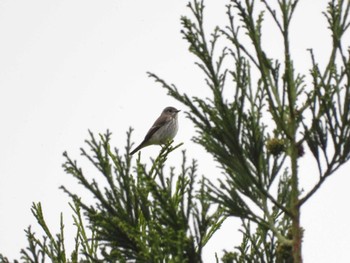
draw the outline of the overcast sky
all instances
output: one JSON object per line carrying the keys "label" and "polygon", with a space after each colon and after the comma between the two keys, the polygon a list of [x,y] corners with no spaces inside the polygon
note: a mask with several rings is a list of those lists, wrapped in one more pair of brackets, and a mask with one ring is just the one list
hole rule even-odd
{"label": "overcast sky", "polygon": [[[79,151],[88,135],[88,128],[96,133],[110,129],[113,134],[113,145],[124,150],[126,132],[130,126],[135,128],[132,139],[137,143],[141,141],[150,126],[164,108],[171,105],[183,110],[181,105],[166,95],[165,91],[147,77],[146,72],[152,71],[189,94],[204,94],[208,92],[203,84],[203,77],[194,64],[194,59],[180,33],[180,16],[189,13],[186,7],[187,1],[167,0],[132,1],[128,0],[101,1],[81,0],[32,0],[0,0],[0,215],[0,252],[12,259],[19,258],[19,250],[27,245],[24,230],[30,223],[36,232],[41,233],[30,211],[31,203],[41,201],[50,228],[57,232],[59,224],[59,214],[63,211],[66,225],[66,239],[74,239],[70,208],[67,203],[71,200],[57,187],[64,185],[84,195],[84,190],[78,187],[73,179],[66,175],[61,167],[63,161],[62,152],[66,150],[75,158],[81,159]],[[350,245],[349,207],[350,191],[349,165],[347,164],[325,183],[321,189],[302,209],[302,224],[305,229],[303,250],[305,262],[347,262]],[[328,57],[329,39],[324,18],[321,13],[325,7],[325,1],[301,0],[293,26],[294,40],[292,44],[297,70],[306,72],[310,65],[307,48],[314,47],[316,55],[322,63]],[[195,129],[181,113],[179,131],[175,142],[183,142],[189,158],[199,158],[199,173],[215,180],[220,174],[212,160],[201,148],[190,141]],[[237,228],[240,222],[230,218],[208,244],[204,252],[204,262],[214,262],[214,252],[222,253],[222,249],[230,250],[241,240]],[[207,0],[208,27],[225,22],[225,5],[227,1]],[[301,162],[302,169],[301,182],[303,187],[309,188],[311,184],[308,152]],[[271,31],[275,28],[266,25],[265,29],[269,36],[265,46],[272,52],[278,52],[279,43]],[[159,153],[159,146],[145,148],[142,152],[144,160]],[[181,154],[179,150],[170,157],[169,163],[174,164]]]}

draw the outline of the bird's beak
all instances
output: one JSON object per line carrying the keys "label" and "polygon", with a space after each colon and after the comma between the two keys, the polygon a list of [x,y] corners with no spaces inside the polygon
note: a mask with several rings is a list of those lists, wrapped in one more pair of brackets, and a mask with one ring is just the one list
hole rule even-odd
{"label": "bird's beak", "polygon": [[177,110],[176,113],[180,112],[182,110]]}

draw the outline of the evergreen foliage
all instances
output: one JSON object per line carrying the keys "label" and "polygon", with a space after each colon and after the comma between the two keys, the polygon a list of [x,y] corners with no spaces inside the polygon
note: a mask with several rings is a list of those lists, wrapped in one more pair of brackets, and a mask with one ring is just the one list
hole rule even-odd
{"label": "evergreen foliage", "polygon": [[[299,74],[294,66],[290,48],[290,25],[299,0],[279,0],[274,4],[269,1],[247,1],[232,0],[227,7],[228,25],[224,28],[216,27],[211,34],[206,34],[204,27],[204,1],[195,0],[188,5],[193,14],[194,19],[182,17],[183,37],[189,44],[189,50],[197,59],[196,63],[204,74],[207,86],[212,93],[210,98],[191,97],[186,93],[181,93],[175,85],[170,85],[152,72],[148,74],[167,90],[169,95],[188,107],[187,117],[194,123],[197,130],[194,140],[213,156],[224,173],[224,179],[219,179],[219,185],[212,181],[208,183],[210,191],[209,197],[215,203],[223,207],[226,215],[240,217],[243,223],[244,240],[237,253],[229,253],[224,256],[226,262],[288,262],[293,259],[295,263],[302,262],[301,248],[303,232],[300,222],[300,208],[319,188],[331,174],[349,159],[350,148],[349,119],[350,63],[349,54],[345,53],[343,37],[349,26],[349,15],[350,5],[349,1],[330,1],[325,16],[332,34],[333,44],[328,65],[323,70],[317,63],[312,50],[310,50],[312,66],[310,71],[312,83],[306,82],[306,74]],[[303,156],[305,144],[310,148],[319,171],[319,181],[302,195],[299,183],[299,158]],[[269,52],[263,48],[263,29],[264,20],[267,15],[271,17],[281,34],[284,57],[276,59],[268,56]],[[271,242],[275,256],[271,258],[265,245],[256,241],[260,238],[266,240],[267,235],[273,235],[278,242]],[[226,90],[233,91],[234,96],[230,99],[223,95]],[[256,223],[256,233],[251,233],[250,222]],[[250,43],[243,39],[248,36]]]}
{"label": "evergreen foliage", "polygon": [[[133,166],[130,154],[132,129],[127,132],[127,144],[122,154],[110,145],[111,135],[109,131],[97,138],[91,131],[87,142],[88,150],[81,148],[82,156],[91,162],[105,182],[104,188],[94,180],[89,180],[84,169],[66,153],[63,167],[67,174],[74,177],[96,200],[92,205],[63,185],[62,190],[70,197],[76,231],[75,246],[72,253],[68,255],[65,247],[63,215],[61,215],[60,232],[54,235],[46,224],[41,204],[33,204],[32,212],[45,234],[40,238],[29,227],[26,231],[29,246],[21,251],[21,261],[27,262],[202,262],[202,249],[227,217],[239,217],[242,222],[242,243],[231,251],[226,251],[220,262],[291,262],[302,263],[302,249],[303,229],[300,223],[300,209],[317,191],[329,176],[350,159],[350,59],[343,38],[349,27],[350,1],[331,0],[324,14],[332,36],[332,47],[327,65],[321,68],[310,48],[310,59],[312,66],[309,73],[312,81],[308,82],[306,73],[302,74],[295,68],[290,48],[290,25],[299,0],[276,0],[274,5],[271,1],[233,0],[227,5],[228,25],[224,28],[216,27],[209,35],[204,31],[204,1],[194,0],[188,5],[193,17],[182,17],[182,35],[189,45],[189,50],[196,58],[198,67],[203,71],[207,87],[211,92],[210,98],[192,97],[152,73],[148,74],[162,85],[171,96],[188,108],[187,116],[193,123],[197,131],[193,140],[213,156],[223,175],[217,179],[197,178],[197,161],[188,162],[184,151],[180,167],[166,167],[167,156],[182,145],[173,146],[170,141],[148,167],[138,158]],[[263,47],[264,36],[263,27],[266,16],[271,16],[281,36],[284,56],[280,58],[271,58]],[[313,187],[302,192],[300,182],[300,161],[307,146],[318,168],[318,180]],[[227,90],[233,91],[233,98],[224,95]],[[0,255],[1,262],[10,262],[6,257]]]}

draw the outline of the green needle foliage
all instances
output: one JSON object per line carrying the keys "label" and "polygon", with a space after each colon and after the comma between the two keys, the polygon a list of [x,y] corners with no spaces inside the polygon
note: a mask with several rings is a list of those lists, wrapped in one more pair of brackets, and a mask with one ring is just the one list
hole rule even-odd
{"label": "green needle foliage", "polygon": [[180,173],[176,176],[174,167],[167,174],[164,170],[167,155],[181,145],[173,147],[170,144],[164,147],[149,169],[138,159],[133,175],[129,151],[131,130],[128,134],[128,143],[125,155],[120,155],[117,149],[112,151],[109,143],[111,134],[107,132],[98,142],[91,132],[91,139],[87,142],[93,155],[82,149],[82,155],[89,159],[100,172],[109,186],[103,189],[94,181],[88,181],[80,167],[66,154],[67,162],[63,165],[66,172],[74,176],[84,187],[90,191],[97,200],[96,205],[92,206],[81,201],[79,197],[63,187],[62,188],[76,202],[80,205],[85,212],[89,222],[96,230],[96,238],[100,245],[103,262],[126,262],[131,259],[140,262],[201,262],[201,252],[203,247],[212,234],[220,225],[221,221],[219,212],[209,215],[210,205],[203,194],[206,185],[201,184],[198,193],[194,190],[197,165],[194,160],[188,167],[184,152]]}
{"label": "green needle foliage", "polygon": [[[209,98],[192,97],[179,91],[175,85],[170,85],[153,73],[149,73],[150,77],[161,83],[168,93],[188,108],[187,116],[194,124],[198,132],[193,141],[203,146],[206,151],[212,154],[224,173],[224,177],[207,183],[210,190],[209,197],[215,203],[223,207],[227,216],[234,216],[242,218],[244,239],[242,244],[235,253],[227,253],[224,262],[303,262],[301,253],[303,232],[300,222],[300,207],[315,193],[328,177],[350,158],[350,123],[349,119],[350,85],[350,60],[344,44],[343,37],[349,26],[350,1],[330,1],[327,9],[324,13],[332,35],[333,44],[327,65],[323,68],[319,66],[311,48],[310,50],[312,67],[310,71],[311,82],[306,81],[307,73],[299,74],[295,68],[290,48],[290,26],[296,9],[300,1],[296,0],[259,1],[249,0],[231,0],[227,7],[227,26],[223,28],[216,27],[210,34],[206,34],[204,23],[204,1],[195,0],[188,4],[193,18],[183,17],[181,21],[183,26],[182,35],[189,45],[189,50],[197,59],[196,63],[202,71],[211,94]],[[318,168],[319,179],[312,188],[302,193],[299,183],[300,171],[300,160],[307,144]],[[274,51],[263,49],[264,35],[263,27],[266,16],[271,17],[281,37],[284,55],[278,59],[268,56]],[[256,232],[251,233],[250,222],[255,224]],[[232,97],[225,96],[227,90],[233,93]],[[273,236],[267,247],[266,239]]]}
{"label": "green needle foliage", "polygon": [[[120,154],[118,149],[112,150],[110,145],[111,133],[107,131],[105,135],[100,135],[98,139],[90,131],[90,139],[86,141],[89,150],[82,148],[81,153],[93,166],[98,171],[100,184],[95,179],[89,180],[88,174],[65,152],[66,162],[62,165],[66,173],[74,177],[97,200],[93,204],[84,202],[79,195],[62,186],[63,191],[71,197],[74,223],[77,231],[74,250],[69,257],[65,246],[63,218],[61,214],[60,232],[56,235],[51,232],[45,220],[41,204],[33,204],[32,212],[44,232],[43,238],[39,238],[30,228],[26,231],[29,246],[21,251],[23,262],[53,262],[57,263],[74,262],[202,262],[202,250],[210,238],[220,226],[224,219],[219,209],[211,204],[206,195],[207,187],[202,180],[196,180],[197,163],[193,161],[189,165],[183,150],[181,167],[176,171],[174,167],[165,168],[165,163],[169,154],[182,144],[172,147],[171,142],[164,146],[157,157],[149,168],[138,158],[135,165],[131,166],[131,157],[129,153],[131,146],[130,140],[131,130],[129,130],[124,154]],[[2,262],[11,262],[6,258],[1,256]],[[100,187],[103,178],[107,185]]]}
{"label": "green needle foliage", "polygon": [[[188,162],[184,151],[182,162],[177,168],[166,166],[167,156],[182,145],[172,146],[170,141],[148,167],[138,157],[135,164],[129,155],[131,130],[127,134],[127,144],[122,154],[111,146],[111,132],[96,137],[91,131],[87,142],[88,149],[81,149],[82,157],[90,162],[98,177],[89,180],[89,173],[66,153],[63,167],[67,174],[74,177],[94,198],[94,202],[88,202],[65,186],[60,187],[70,198],[76,232],[73,251],[68,255],[65,245],[63,216],[61,214],[59,234],[52,233],[45,220],[41,204],[33,204],[32,211],[44,233],[41,238],[29,227],[26,231],[29,246],[21,251],[21,261],[30,263],[45,262],[202,262],[202,249],[227,217],[237,217],[241,219],[242,243],[231,251],[226,251],[220,261],[227,263],[277,263],[302,262],[302,249],[303,229],[300,223],[301,208],[319,189],[328,177],[350,159],[350,68],[349,47],[344,46],[344,36],[349,27],[350,2],[345,0],[330,0],[324,13],[332,39],[332,48],[328,51],[329,59],[324,67],[319,65],[312,49],[309,50],[311,67],[309,72],[302,74],[295,68],[290,48],[290,27],[300,0],[255,1],[251,0],[231,0],[227,6],[227,27],[216,27],[208,36],[204,26],[204,1],[194,0],[188,6],[192,13],[191,17],[182,17],[182,35],[189,45],[189,51],[196,56],[196,64],[204,74],[206,85],[212,94],[208,98],[194,97],[180,92],[175,85],[170,85],[152,72],[148,74],[167,90],[169,94],[187,107],[187,116],[193,123],[197,132],[193,139],[212,155],[222,172],[222,176],[197,179],[197,161]],[[272,57],[273,51],[264,49],[264,21],[268,15],[280,35],[284,54],[278,58]],[[302,190],[299,180],[303,174],[300,160],[306,151],[306,146],[313,157],[317,180],[311,188]],[[0,262],[10,262],[6,257],[0,254]]]}

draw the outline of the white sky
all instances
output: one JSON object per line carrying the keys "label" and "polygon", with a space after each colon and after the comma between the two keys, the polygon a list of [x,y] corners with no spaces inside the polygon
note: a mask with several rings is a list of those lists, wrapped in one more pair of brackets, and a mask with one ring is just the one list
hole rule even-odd
{"label": "white sky", "polygon": [[[110,129],[113,133],[113,144],[122,150],[125,145],[125,133],[131,125],[135,128],[132,139],[138,144],[163,107],[171,105],[183,110],[181,105],[166,95],[164,90],[147,77],[146,72],[152,71],[189,94],[205,94],[202,76],[194,64],[193,56],[188,53],[188,46],[180,34],[180,16],[189,12],[186,7],[187,1],[163,0],[136,1],[118,0],[113,1],[71,0],[52,1],[48,0],[0,0],[0,7],[0,192],[0,252],[12,259],[19,258],[19,250],[27,245],[24,230],[30,223],[36,232],[40,232],[30,209],[32,202],[41,201],[50,227],[53,231],[58,231],[60,211],[64,213],[66,228],[66,240],[74,238],[70,209],[67,204],[70,200],[58,187],[63,184],[83,195],[85,191],[78,187],[73,179],[66,175],[61,167],[63,161],[62,152],[67,150],[72,157],[81,159],[79,151],[88,135],[88,128],[96,133]],[[302,211],[302,224],[305,229],[303,249],[305,262],[348,262],[348,252],[350,248],[350,235],[348,202],[350,195],[348,188],[350,181],[347,171],[350,165],[346,165],[330,178],[317,194],[307,203]],[[293,47],[296,57],[296,66],[302,73],[310,66],[307,48],[315,47],[315,54],[322,62],[327,58],[329,43],[328,32],[324,31],[325,20],[321,13],[325,1],[302,0],[295,18]],[[182,113],[180,117],[180,129],[176,141],[185,143],[182,149],[187,149],[189,159],[199,158],[200,172],[215,180],[220,175],[210,157],[202,152],[201,148],[190,141],[195,129]],[[214,262],[214,252],[221,254],[222,249],[230,250],[240,239],[237,220],[229,220],[208,244],[204,252],[204,262]],[[224,14],[226,1],[207,0],[208,25],[223,24],[226,18]],[[309,158],[302,159],[302,186],[309,187],[312,180],[307,178],[314,172],[307,162]],[[158,153],[159,148],[154,146],[143,150],[144,160]],[[266,45],[271,51],[278,50],[278,41],[272,37]],[[175,164],[180,155],[180,150],[168,159],[170,164]]]}

